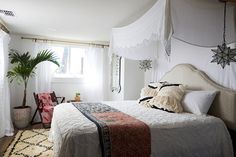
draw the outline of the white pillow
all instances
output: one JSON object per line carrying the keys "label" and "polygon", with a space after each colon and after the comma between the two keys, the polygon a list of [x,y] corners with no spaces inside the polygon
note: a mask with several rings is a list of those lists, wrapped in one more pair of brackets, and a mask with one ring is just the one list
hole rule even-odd
{"label": "white pillow", "polygon": [[217,91],[188,91],[185,95],[183,99],[182,104],[184,111],[185,111],[199,115],[202,115],[207,114],[208,111],[217,93]]}

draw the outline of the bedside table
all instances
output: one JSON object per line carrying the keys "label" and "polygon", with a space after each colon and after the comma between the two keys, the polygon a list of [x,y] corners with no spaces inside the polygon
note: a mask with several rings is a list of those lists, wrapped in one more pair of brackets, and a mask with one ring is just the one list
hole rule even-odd
{"label": "bedside table", "polygon": [[74,100],[67,100],[67,103],[76,102],[81,102],[81,99],[80,101]]}

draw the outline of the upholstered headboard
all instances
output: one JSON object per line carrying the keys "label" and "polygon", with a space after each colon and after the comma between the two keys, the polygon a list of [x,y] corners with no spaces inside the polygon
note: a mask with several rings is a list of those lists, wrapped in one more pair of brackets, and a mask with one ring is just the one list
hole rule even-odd
{"label": "upholstered headboard", "polygon": [[231,89],[223,87],[224,86],[219,85],[213,81],[203,72],[199,70],[198,70],[193,66],[189,64],[180,64],[176,66],[173,69],[166,73],[160,81],[165,81],[173,83],[177,83],[187,85],[188,90],[189,89],[198,90],[214,90],[219,91],[208,113],[209,114],[220,118],[224,121],[228,128],[229,128],[236,131],[236,91],[231,90]]}

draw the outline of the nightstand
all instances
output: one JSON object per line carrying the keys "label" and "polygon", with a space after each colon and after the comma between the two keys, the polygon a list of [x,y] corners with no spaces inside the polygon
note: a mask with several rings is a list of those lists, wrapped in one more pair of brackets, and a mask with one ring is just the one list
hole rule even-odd
{"label": "nightstand", "polygon": [[81,99],[80,101],[76,100],[67,100],[67,103],[76,102],[81,102]]}

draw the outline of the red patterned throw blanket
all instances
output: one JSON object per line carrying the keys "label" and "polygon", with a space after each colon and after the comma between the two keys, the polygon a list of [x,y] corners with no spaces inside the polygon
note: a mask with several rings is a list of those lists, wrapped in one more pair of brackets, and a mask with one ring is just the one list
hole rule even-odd
{"label": "red patterned throw blanket", "polygon": [[98,129],[99,136],[102,153],[102,157],[149,157],[151,154],[151,140],[149,127],[145,123],[118,110],[107,105],[100,103],[72,103],[82,114],[95,123]]}

